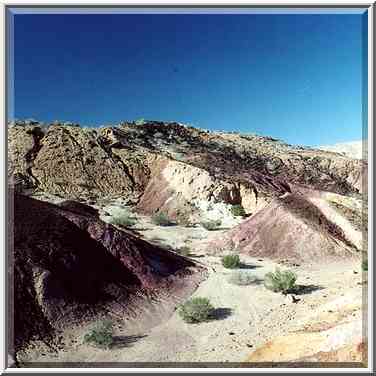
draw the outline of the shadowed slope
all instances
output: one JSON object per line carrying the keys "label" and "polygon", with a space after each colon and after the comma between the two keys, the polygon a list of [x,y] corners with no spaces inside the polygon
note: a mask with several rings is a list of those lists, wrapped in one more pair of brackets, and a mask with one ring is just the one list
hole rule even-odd
{"label": "shadowed slope", "polygon": [[[15,195],[12,220],[13,236],[10,242],[14,258],[14,316],[15,350],[19,349],[32,338],[37,337],[49,341],[55,333],[55,329],[64,329],[67,325],[91,319],[105,308],[113,309],[112,302],[119,311],[119,302],[129,304],[132,294],[142,295],[155,294],[161,289],[166,294],[170,289],[185,286],[184,278],[200,269],[188,260],[152,245],[100,221],[92,210],[84,205],[75,203],[63,203],[63,208],[19,195]],[[122,315],[128,306],[120,304],[123,308]]]}

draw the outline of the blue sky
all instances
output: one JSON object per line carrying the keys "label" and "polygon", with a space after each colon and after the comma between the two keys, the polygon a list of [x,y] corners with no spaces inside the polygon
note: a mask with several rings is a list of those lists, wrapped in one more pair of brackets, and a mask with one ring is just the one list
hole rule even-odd
{"label": "blue sky", "polygon": [[15,92],[14,101],[15,119],[32,118],[47,122],[57,119],[93,126],[140,118],[184,122],[204,129],[235,131],[273,136],[294,144],[317,145],[362,139],[362,16],[358,14],[314,14],[284,15],[280,14],[208,15],[117,14],[85,15],[45,15],[17,14],[14,19],[14,66]]}

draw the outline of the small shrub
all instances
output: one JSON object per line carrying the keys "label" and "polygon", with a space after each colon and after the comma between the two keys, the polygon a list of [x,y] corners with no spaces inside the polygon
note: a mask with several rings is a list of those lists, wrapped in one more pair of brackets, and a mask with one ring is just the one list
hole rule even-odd
{"label": "small shrub", "polygon": [[230,276],[228,280],[231,283],[236,285],[243,286],[249,285],[258,281],[258,279],[250,273],[245,271],[234,271]]}
{"label": "small shrub", "polygon": [[241,265],[240,259],[239,255],[235,254],[231,254],[233,255],[227,255],[223,257],[222,258],[222,265],[226,268],[232,269],[237,268]]}
{"label": "small shrub", "polygon": [[178,313],[183,320],[188,323],[197,323],[209,320],[211,316],[212,316],[214,312],[214,308],[211,304],[208,298],[201,297],[197,297],[191,299],[187,301],[179,307]]}
{"label": "small shrub", "polygon": [[84,336],[84,342],[102,348],[108,348],[112,345],[113,341],[113,326],[111,321],[107,320],[99,324],[98,327],[92,330]]}
{"label": "small shrub", "polygon": [[184,246],[176,250],[176,252],[183,256],[188,257],[190,253],[190,248],[188,246]]}
{"label": "small shrub", "polygon": [[291,271],[287,270],[286,271],[282,271],[277,268],[274,273],[270,272],[265,275],[264,280],[264,284],[266,288],[272,291],[277,292],[281,292],[287,294],[295,285],[297,277],[295,273]]}
{"label": "small shrub", "polygon": [[362,270],[364,271],[368,271],[368,260],[363,260],[362,265]]}
{"label": "small shrub", "polygon": [[232,212],[233,216],[238,216],[243,217],[247,214],[246,213],[242,205],[233,205],[231,208],[231,214]]}
{"label": "small shrub", "polygon": [[172,222],[165,213],[161,212],[157,213],[152,217],[152,219],[153,223],[160,226],[169,226],[173,224]]}
{"label": "small shrub", "polygon": [[127,227],[131,227],[135,225],[136,223],[136,219],[128,214],[121,214],[123,215],[119,215],[111,217],[110,222],[111,224],[119,226]]}
{"label": "small shrub", "polygon": [[221,220],[213,220],[209,221],[203,222],[201,224],[206,230],[211,231],[218,229],[219,225],[220,227],[222,223]]}

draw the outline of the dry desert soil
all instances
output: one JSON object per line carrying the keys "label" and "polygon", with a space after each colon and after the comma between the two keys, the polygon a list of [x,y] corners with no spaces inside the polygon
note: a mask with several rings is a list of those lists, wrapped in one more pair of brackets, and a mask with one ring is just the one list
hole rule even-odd
{"label": "dry desert soil", "polygon": [[[154,225],[147,217],[139,216],[135,228],[144,238],[176,249],[187,244],[190,250],[189,257],[208,268],[208,275],[191,296],[207,296],[216,308],[215,319],[198,324],[186,324],[177,313],[175,307],[189,296],[169,297],[156,303],[148,305],[133,318],[117,321],[114,346],[108,350],[96,348],[83,343],[83,336],[90,328],[84,327],[64,331],[64,344],[58,352],[50,352],[42,344],[27,352],[21,360],[26,362],[61,363],[65,364],[86,362],[123,363],[181,362],[185,363],[208,362],[262,362],[296,361],[319,352],[329,352],[346,344],[349,338],[341,338],[341,325],[350,322],[353,326],[351,333],[346,333],[351,340],[362,342],[362,294],[366,285],[359,261],[347,260],[328,263],[289,266],[298,276],[297,284],[302,286],[301,292],[295,295],[295,303],[290,296],[269,291],[263,285],[263,276],[277,267],[284,268],[286,263],[241,255],[242,269],[256,277],[256,282],[248,286],[238,286],[229,282],[229,276],[233,271],[223,268],[220,255],[208,255],[208,244],[227,230],[207,231],[201,227],[189,228],[178,226],[163,227]],[[262,353],[263,345],[277,337],[286,336],[291,333],[302,333],[304,346],[300,348],[295,337],[278,349],[278,353],[273,349],[267,354]],[[324,334],[329,338],[327,343],[312,344],[309,335],[329,329],[339,327],[335,333]]]}

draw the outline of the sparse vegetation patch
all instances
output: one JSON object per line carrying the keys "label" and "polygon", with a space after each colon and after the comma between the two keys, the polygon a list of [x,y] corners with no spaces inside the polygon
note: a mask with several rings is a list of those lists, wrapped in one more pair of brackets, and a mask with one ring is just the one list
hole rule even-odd
{"label": "sparse vegetation patch", "polygon": [[289,270],[282,271],[277,268],[275,272],[270,272],[265,275],[264,280],[264,284],[266,288],[272,291],[277,292],[281,292],[284,294],[286,294],[294,288],[297,277],[295,273]]}
{"label": "sparse vegetation patch", "polygon": [[105,320],[98,325],[97,328],[93,329],[88,333],[84,337],[84,342],[95,346],[100,348],[109,349],[113,342],[113,326],[111,320]]}
{"label": "sparse vegetation patch", "polygon": [[131,216],[129,213],[121,213],[123,214],[118,214],[114,216],[111,217],[110,222],[111,224],[124,227],[131,227],[135,225],[136,223],[136,218]]}
{"label": "sparse vegetation patch", "polygon": [[173,223],[168,217],[165,213],[161,212],[157,212],[159,213],[154,214],[152,218],[153,223],[160,226],[168,226],[173,225]]}
{"label": "sparse vegetation patch", "polygon": [[206,321],[210,319],[213,314],[215,309],[210,302],[208,298],[202,297],[197,297],[191,299],[187,301],[179,307],[178,313],[183,320],[188,323],[197,323]]}
{"label": "sparse vegetation patch", "polygon": [[251,285],[251,284],[256,282],[259,280],[253,275],[247,271],[233,271],[228,279],[229,283],[241,286]]}
{"label": "sparse vegetation patch", "polygon": [[238,268],[241,264],[239,255],[235,254],[230,254],[232,255],[226,255],[223,257],[222,258],[222,265],[226,268],[233,269]]}
{"label": "sparse vegetation patch", "polygon": [[209,220],[211,221],[206,221],[201,223],[201,224],[206,230],[211,231],[217,230],[220,226],[221,226],[222,222],[221,220]]}
{"label": "sparse vegetation patch", "polygon": [[238,204],[240,205],[233,205],[231,208],[231,213],[234,215],[232,216],[239,217],[237,216],[243,217],[247,214],[246,213],[242,205]]}
{"label": "sparse vegetation patch", "polygon": [[368,271],[368,260],[363,260],[362,263],[362,270],[364,271]]}

